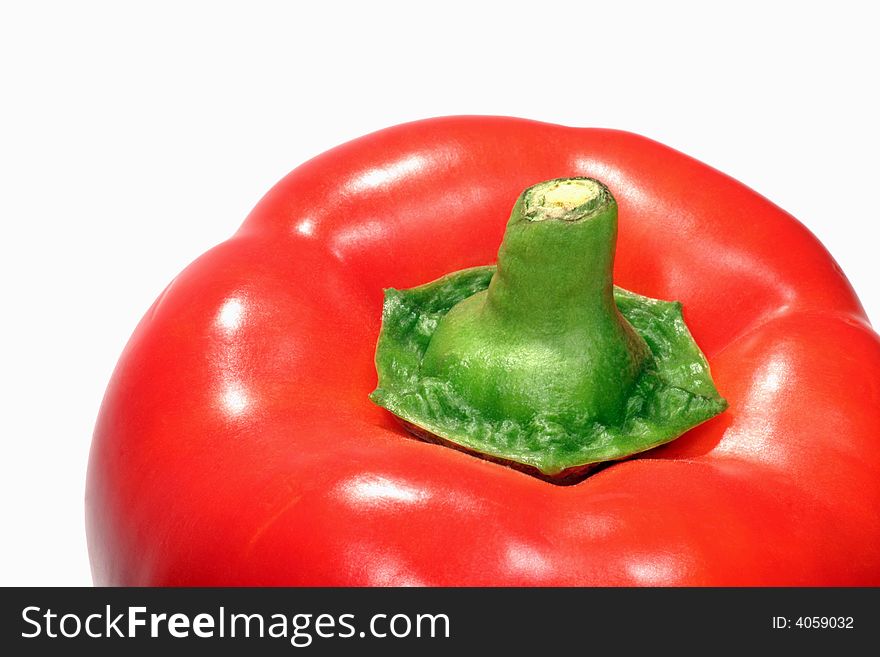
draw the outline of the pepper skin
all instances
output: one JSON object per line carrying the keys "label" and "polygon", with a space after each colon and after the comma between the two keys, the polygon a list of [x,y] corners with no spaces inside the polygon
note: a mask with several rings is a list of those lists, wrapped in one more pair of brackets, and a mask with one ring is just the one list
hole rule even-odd
{"label": "pepper skin", "polygon": [[[90,555],[96,584],[190,585],[879,585],[880,577],[880,343],[842,272],[819,242],[791,216],[728,176],[649,139],[617,131],[569,128],[509,118],[453,117],[401,125],[340,146],[300,166],[266,195],[233,238],[198,258],[168,286],[137,327],[112,377],[96,424],[85,499]],[[559,486],[459,451],[412,439],[391,415],[367,399],[376,382],[373,360],[385,287],[412,288],[448,272],[493,262],[513,198],[537,181],[574,176],[598,178],[612,190],[621,212],[613,282],[640,295],[682,301],[688,327],[708,359],[717,388],[730,404],[725,412],[666,445],[612,465],[571,486]]]}

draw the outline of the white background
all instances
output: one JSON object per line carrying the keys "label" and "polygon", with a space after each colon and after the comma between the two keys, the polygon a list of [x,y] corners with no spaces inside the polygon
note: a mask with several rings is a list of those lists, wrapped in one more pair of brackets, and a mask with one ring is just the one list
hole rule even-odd
{"label": "white background", "polygon": [[0,585],[89,585],[83,517],[83,490],[91,431],[111,369],[140,316],[172,277],[200,253],[229,236],[270,185],[301,162],[341,142],[383,127],[414,119],[461,113],[514,115],[571,125],[622,128],[657,139],[733,175],[797,216],[825,243],[849,277],[871,317],[880,321],[880,287],[876,283],[880,135],[877,67],[880,60],[873,3],[732,3],[726,10],[713,3],[527,3],[482,4],[474,0],[462,3],[167,3],[4,3],[0,12],[0,299],[0,400],[2,404],[0,473]]}

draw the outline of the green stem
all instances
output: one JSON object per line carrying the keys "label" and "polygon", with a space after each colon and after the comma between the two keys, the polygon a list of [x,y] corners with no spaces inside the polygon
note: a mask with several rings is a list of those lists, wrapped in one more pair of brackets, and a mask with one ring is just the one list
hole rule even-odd
{"label": "green stem", "polygon": [[604,184],[584,177],[544,181],[524,191],[514,206],[498,256],[498,270],[487,290],[465,299],[445,314],[431,340],[422,363],[422,374],[448,380],[456,391],[492,418],[529,422],[539,411],[561,423],[589,420],[613,424],[623,420],[628,396],[650,353],[645,343],[620,314],[613,298],[612,273],[617,230],[617,205]]}
{"label": "green stem", "polygon": [[541,183],[526,190],[519,198],[512,211],[498,256],[498,270],[490,285],[487,302],[498,314],[520,324],[523,329],[551,333],[558,332],[560,323],[567,326],[608,319],[616,312],[612,291],[612,271],[617,228],[616,204],[605,186],[588,179],[564,179]]}

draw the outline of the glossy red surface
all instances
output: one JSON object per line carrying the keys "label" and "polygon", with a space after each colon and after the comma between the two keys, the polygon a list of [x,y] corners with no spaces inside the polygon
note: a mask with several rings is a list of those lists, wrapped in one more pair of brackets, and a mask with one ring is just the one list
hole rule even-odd
{"label": "glossy red surface", "polygon": [[[89,547],[96,584],[150,585],[879,585],[880,567],[880,344],[843,274],[817,240],[795,219],[754,192],[709,167],[651,140],[618,131],[576,129],[507,118],[454,117],[401,125],[340,146],[298,167],[266,195],[233,238],[200,257],[170,284],[137,327],[110,382],[95,431],[86,490]],[[705,352],[730,410],[666,446],[605,469],[575,486],[560,487],[460,452],[411,439],[390,415],[367,400],[376,380],[373,359],[385,287],[413,287],[453,270],[493,262],[511,205],[521,190],[540,180],[575,175],[596,177],[608,184],[620,204],[620,224],[615,283],[641,294],[682,301],[690,329]]]}

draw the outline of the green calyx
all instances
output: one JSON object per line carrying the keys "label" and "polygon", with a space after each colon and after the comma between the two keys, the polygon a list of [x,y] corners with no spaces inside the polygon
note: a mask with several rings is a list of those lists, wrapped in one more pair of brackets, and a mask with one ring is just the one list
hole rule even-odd
{"label": "green calyx", "polygon": [[612,272],[617,230],[617,205],[607,188],[595,179],[569,178],[542,182],[523,191],[513,208],[499,253],[497,267],[480,267],[452,273],[436,281],[408,290],[386,289],[382,328],[375,357],[380,383],[370,398],[399,417],[417,434],[554,480],[582,473],[599,462],[623,458],[669,441],[727,408],[712,382],[707,363],[684,323],[679,303],[651,299],[613,287]]}

